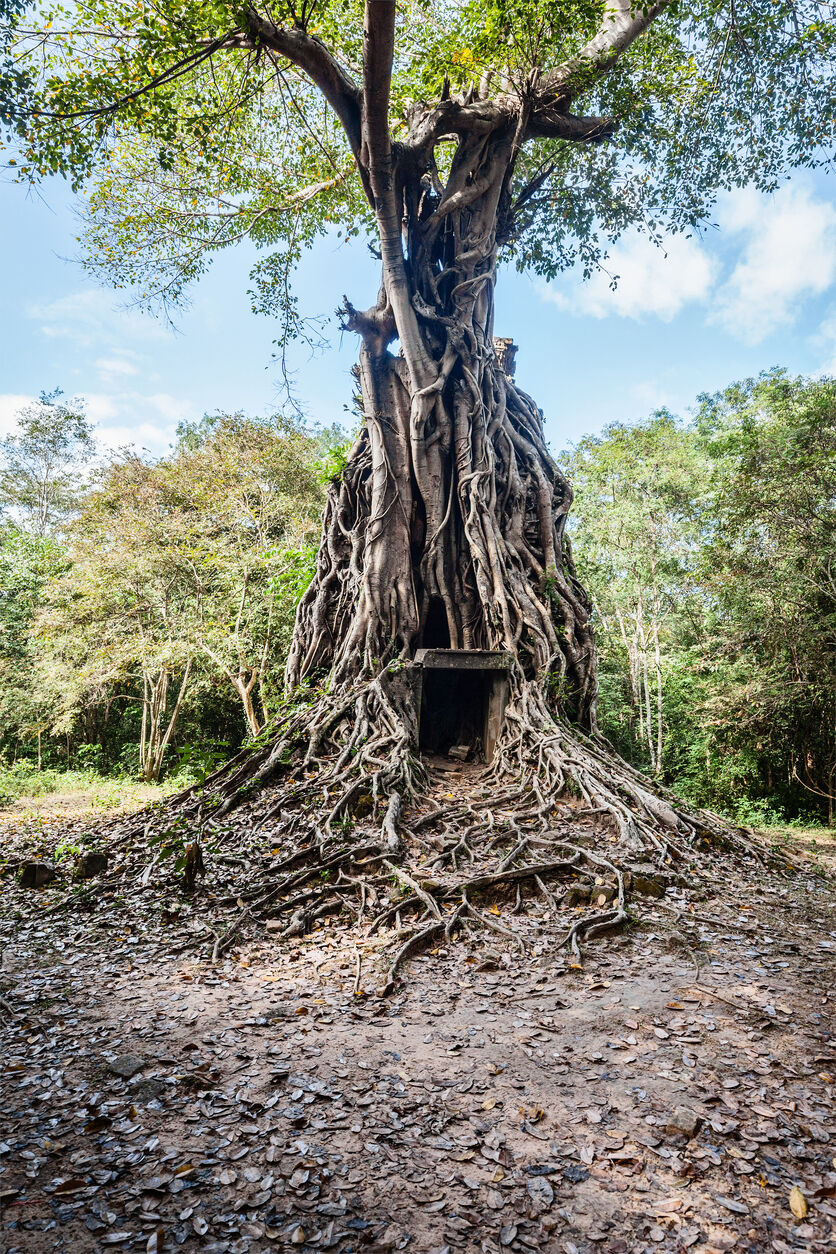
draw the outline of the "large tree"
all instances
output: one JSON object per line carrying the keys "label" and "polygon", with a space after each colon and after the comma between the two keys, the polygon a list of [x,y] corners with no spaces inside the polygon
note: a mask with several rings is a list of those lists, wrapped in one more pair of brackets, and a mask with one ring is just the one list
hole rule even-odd
{"label": "large tree", "polygon": [[587,599],[576,578],[564,532],[572,491],[547,450],[539,407],[515,383],[507,352],[495,342],[494,293],[501,258],[547,277],[575,261],[588,271],[603,260],[607,242],[631,224],[658,238],[665,229],[692,229],[708,217],[717,189],[749,183],[772,189],[789,166],[821,161],[832,139],[834,26],[816,0],[715,0],[693,4],[612,0],[296,0],[235,4],[222,0],[163,0],[151,7],[128,0],[83,0],[14,18],[8,39],[21,83],[5,113],[19,137],[21,178],[63,170],[80,186],[92,177],[89,264],[148,301],[176,302],[212,251],[248,235],[264,251],[253,275],[253,303],[284,318],[282,335],[305,332],[287,277],[302,249],[326,228],[365,233],[380,261],[380,294],[368,309],[344,302],[342,322],[359,337],[363,429],[328,499],[316,575],[300,606],[287,674],[289,686],[324,681],[327,691],[286,722],[276,740],[215,781],[229,804],[256,783],[293,770],[275,810],[324,800],[329,823],[346,816],[367,791],[377,800],[412,794],[421,783],[411,692],[398,670],[428,638],[455,648],[505,650],[513,657],[512,692],[494,774],[528,775],[542,812],[569,779],[591,805],[605,808],[632,847],[669,851],[700,823],[674,811],[597,738],[595,653]]}

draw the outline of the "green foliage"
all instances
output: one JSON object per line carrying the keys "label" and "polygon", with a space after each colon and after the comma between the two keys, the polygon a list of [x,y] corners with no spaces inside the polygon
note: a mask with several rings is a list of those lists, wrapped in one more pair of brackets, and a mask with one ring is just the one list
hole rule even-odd
{"label": "green foliage", "polygon": [[603,731],[629,756],[639,756],[653,772],[662,770],[661,721],[662,679],[659,657],[662,635],[670,615],[690,594],[693,580],[692,559],[700,531],[694,517],[694,490],[706,473],[706,464],[691,432],[685,431],[671,414],[661,410],[644,423],[632,427],[613,423],[598,437],[584,438],[568,459],[569,478],[576,486],[575,511],[581,522],[576,553],[582,578],[591,590],[597,612],[599,641],[603,643],[601,673]]}
{"label": "green foliage", "polygon": [[83,405],[77,401],[68,406],[60,401],[60,389],[49,393],[42,393],[38,401],[23,408],[18,415],[16,432],[0,441],[0,510],[27,531],[41,537],[56,529],[76,509],[83,487],[81,470],[90,460],[95,450],[91,424],[84,414]]}
{"label": "green foliage", "polygon": [[[152,464],[128,452],[99,468],[86,484],[76,478],[64,496],[58,542],[56,510],[46,519],[52,534],[41,534],[38,517],[28,515],[29,528],[10,520],[0,523],[0,753],[8,759],[42,756],[44,767],[153,776],[159,772],[148,753],[157,728],[157,758],[163,763],[167,728],[176,763],[171,769],[183,785],[200,780],[233,747],[257,733],[274,709],[281,711],[282,667],[297,603],[311,575],[326,483],[338,471],[344,438],[337,428],[311,435],[278,417],[259,419],[218,413],[179,428],[177,444],[170,455]],[[52,401],[44,401],[33,417],[50,419],[49,435],[66,462],[85,430],[70,410],[60,431]],[[33,440],[32,414],[23,413],[20,432],[1,450],[0,473],[12,468],[23,438]],[[9,776],[7,795],[21,795],[19,783]]]}
{"label": "green foliage", "polygon": [[239,414],[215,416],[194,427],[181,427],[178,445],[171,456],[151,464],[132,454],[112,462],[99,476],[71,530],[67,573],[51,584],[38,620],[38,634],[63,698],[54,726],[64,728],[119,687],[145,684],[145,707],[150,710],[148,693],[168,674],[175,686],[183,683],[185,704],[205,701],[207,685],[222,681],[239,697],[252,733],[256,732],[266,719],[271,693],[280,685],[280,667],[305,573],[297,557],[311,548],[322,504],[317,441],[278,420],[250,420]]}
{"label": "green foliage", "polygon": [[36,684],[37,646],[30,632],[45,584],[66,569],[66,556],[61,546],[53,538],[27,532],[12,523],[0,524],[0,753],[17,736],[32,737],[49,725],[49,696]]}
{"label": "green foliage", "polygon": [[[303,251],[324,231],[371,237],[375,231],[346,130],[302,68],[259,46],[253,32],[256,16],[317,40],[356,86],[362,82],[363,4],[356,0],[277,0],[264,11],[219,0],[164,0],[150,8],[121,0],[24,5],[5,0],[0,39],[2,105],[0,115],[17,146],[11,161],[23,182],[58,171],[86,190],[90,213],[82,241],[88,267],[149,305],[177,305],[215,252],[249,238],[261,254],[250,276],[253,307],[281,321],[281,335],[306,335],[289,277]],[[447,91],[519,96],[560,68],[568,101],[576,112],[615,119],[618,142],[601,146],[532,137],[518,159],[511,191],[518,211],[504,248],[518,266],[548,276],[577,261],[588,271],[600,263],[609,242],[633,223],[655,238],[667,229],[690,230],[709,219],[717,190],[749,183],[771,189],[787,167],[826,161],[835,126],[833,66],[836,26],[814,0],[748,0],[667,6],[621,56],[599,63],[580,55],[609,13],[601,0],[405,0],[399,4],[388,126],[394,139],[403,139],[413,104],[440,100]],[[449,138],[437,146],[436,165],[443,176],[453,157]]]}
{"label": "green foliage", "polygon": [[703,398],[691,423],[681,424],[664,412],[632,427],[613,425],[600,437],[583,440],[568,458],[576,494],[575,554],[596,606],[601,664],[601,729],[631,758],[701,804],[722,808],[740,821],[767,825],[789,815],[832,819],[836,790],[836,590],[832,559],[836,534],[836,382],[793,378],[775,371]]}
{"label": "green foliage", "polygon": [[187,743],[178,748],[176,755],[178,784],[182,781],[183,787],[201,783],[230,757],[229,745],[225,743],[215,742],[211,746]]}

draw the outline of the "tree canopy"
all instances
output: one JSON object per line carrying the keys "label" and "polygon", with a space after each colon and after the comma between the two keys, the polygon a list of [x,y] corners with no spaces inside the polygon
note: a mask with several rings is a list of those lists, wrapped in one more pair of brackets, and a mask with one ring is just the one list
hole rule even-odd
{"label": "tree canopy", "polygon": [[392,189],[416,179],[415,209],[427,230],[442,230],[451,213],[478,195],[479,144],[503,125],[511,127],[498,242],[505,257],[546,277],[579,260],[587,271],[601,261],[608,242],[632,223],[651,234],[693,228],[708,219],[718,189],[749,183],[772,189],[789,165],[813,165],[828,158],[835,124],[833,63],[836,29],[829,6],[809,0],[752,0],[641,4],[626,0],[405,0],[288,0],[242,6],[218,0],[167,0],[151,6],[129,0],[83,0],[71,6],[6,0],[4,30],[7,64],[2,111],[20,178],[31,181],[59,171],[90,192],[83,251],[89,266],[150,304],[176,304],[215,251],[248,236],[262,252],[252,275],[253,306],[280,317],[290,334],[301,330],[288,275],[303,249],[327,228],[366,236],[378,246],[383,210]]}
{"label": "tree canopy", "polygon": [[836,801],[836,591],[833,556],[836,521],[836,386],[832,379],[797,379],[777,370],[704,397],[688,423],[662,411],[640,424],[613,424],[599,436],[584,438],[566,459],[577,490],[575,540],[580,572],[595,602],[599,649],[602,727],[625,755],[701,804],[725,808],[745,821],[771,814],[834,814]]}

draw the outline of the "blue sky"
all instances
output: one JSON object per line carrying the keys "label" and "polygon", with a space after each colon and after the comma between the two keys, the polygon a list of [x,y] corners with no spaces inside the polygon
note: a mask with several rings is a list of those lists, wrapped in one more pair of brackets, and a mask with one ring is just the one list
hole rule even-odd
{"label": "blue sky", "polygon": [[[662,404],[684,414],[698,395],[778,364],[800,373],[836,373],[836,183],[831,175],[802,173],[769,199],[747,189],[721,197],[713,226],[699,239],[672,238],[664,251],[632,234],[617,245],[607,268],[621,279],[613,292],[605,274],[585,283],[573,272],[550,285],[505,271],[497,288],[497,334],[512,335],[518,343],[517,380],[544,408],[548,438],[556,451],[611,421],[637,419]],[[122,294],[96,287],[75,262],[76,209],[63,184],[53,183],[34,196],[15,184],[0,184],[0,231],[3,283],[0,293],[0,432],[11,429],[17,409],[42,389],[84,396],[105,447],[137,446],[159,455],[169,446],[177,421],[221,408],[261,413],[275,408],[280,398],[280,373],[272,359],[275,330],[268,320],[251,313],[247,293],[249,260],[243,248],[223,255],[194,290],[190,308],[179,317],[177,331],[123,305]],[[355,305],[374,303],[379,272],[364,246],[325,239],[304,261],[296,287],[305,314],[329,316],[345,293]],[[302,347],[292,353],[298,395],[311,422],[345,422],[356,343],[331,320],[329,348],[312,359]]]}

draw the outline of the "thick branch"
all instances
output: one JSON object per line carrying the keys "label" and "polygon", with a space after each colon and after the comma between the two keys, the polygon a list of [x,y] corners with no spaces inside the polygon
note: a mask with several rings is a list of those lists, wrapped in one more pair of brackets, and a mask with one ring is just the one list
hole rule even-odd
{"label": "thick branch", "polygon": [[469,100],[449,97],[431,106],[425,103],[413,105],[409,116],[410,128],[407,143],[416,153],[426,155],[440,139],[446,136],[455,136],[487,134],[512,120],[519,108],[519,101],[510,97],[504,97],[491,100]]}
{"label": "thick branch", "polygon": [[[408,143],[409,147],[425,160],[436,143],[445,136],[481,136],[513,124],[519,115],[522,102],[516,97],[504,96],[491,100],[446,99],[431,107],[421,106],[413,108]],[[568,112],[565,103],[559,103],[552,99],[546,102],[539,98],[524,133],[526,139],[553,138],[578,143],[600,142],[611,137],[615,129],[614,119],[598,117],[579,117]]]}
{"label": "thick branch", "polygon": [[579,54],[545,76],[539,85],[538,96],[538,109],[549,110],[557,98],[565,104],[608,71],[631,45],[670,4],[672,0],[659,0],[654,4],[645,7],[636,0],[610,0],[600,29]]}
{"label": "thick branch", "polygon": [[616,128],[615,119],[602,117],[579,117],[555,107],[538,107],[532,114],[526,132],[526,139],[543,138],[554,138],[576,143],[594,143],[604,141],[612,137]]}
{"label": "thick branch", "polygon": [[361,99],[359,90],[350,77],[321,42],[300,29],[288,29],[279,27],[250,7],[246,14],[247,28],[256,40],[303,70],[322,93],[341,121],[355,157],[359,157],[361,145]]}

